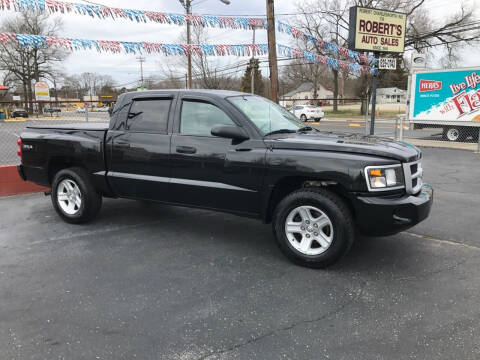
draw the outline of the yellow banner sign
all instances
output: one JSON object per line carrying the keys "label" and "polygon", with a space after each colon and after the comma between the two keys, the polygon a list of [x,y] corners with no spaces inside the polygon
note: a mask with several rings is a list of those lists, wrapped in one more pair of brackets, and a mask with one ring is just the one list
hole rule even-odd
{"label": "yellow banner sign", "polygon": [[350,8],[350,21],[349,44],[349,48],[353,50],[368,51],[389,52],[400,53],[404,51],[405,42],[406,20],[406,14],[370,8],[367,8],[354,6]]}

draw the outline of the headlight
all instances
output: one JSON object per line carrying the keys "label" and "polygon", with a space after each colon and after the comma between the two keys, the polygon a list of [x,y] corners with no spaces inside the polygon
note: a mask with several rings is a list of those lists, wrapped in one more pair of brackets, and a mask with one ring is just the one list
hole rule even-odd
{"label": "headlight", "polygon": [[403,172],[401,164],[396,165],[376,166],[370,166],[365,168],[365,173],[367,184],[369,191],[382,191],[398,189],[405,187],[404,178]]}

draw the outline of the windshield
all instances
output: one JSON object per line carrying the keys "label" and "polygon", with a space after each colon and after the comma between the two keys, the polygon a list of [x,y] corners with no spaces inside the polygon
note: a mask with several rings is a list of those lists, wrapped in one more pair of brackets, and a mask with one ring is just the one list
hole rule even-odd
{"label": "windshield", "polygon": [[304,124],[298,120],[295,116],[279,105],[264,98],[256,96],[238,96],[227,98],[230,102],[244,113],[257,127],[264,135],[281,130],[287,130],[296,131],[304,127]]}

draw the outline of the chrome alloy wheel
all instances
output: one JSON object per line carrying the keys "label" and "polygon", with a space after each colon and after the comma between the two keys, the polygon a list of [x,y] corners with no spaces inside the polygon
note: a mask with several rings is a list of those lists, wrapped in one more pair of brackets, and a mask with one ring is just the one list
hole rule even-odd
{"label": "chrome alloy wheel", "polygon": [[57,201],[62,211],[69,215],[75,215],[80,209],[82,203],[81,192],[77,184],[73,180],[69,179],[65,179],[60,182],[57,188]]}
{"label": "chrome alloy wheel", "polygon": [[452,141],[456,141],[460,138],[460,134],[459,130],[455,128],[452,128],[447,131],[447,136],[448,140]]}
{"label": "chrome alloy wheel", "polygon": [[334,233],[332,223],[329,217],[323,212],[317,208],[312,206],[301,206],[292,210],[287,216],[285,224],[285,233],[288,240],[293,247],[302,254],[311,256],[318,255],[326,251],[330,246],[332,242]]}

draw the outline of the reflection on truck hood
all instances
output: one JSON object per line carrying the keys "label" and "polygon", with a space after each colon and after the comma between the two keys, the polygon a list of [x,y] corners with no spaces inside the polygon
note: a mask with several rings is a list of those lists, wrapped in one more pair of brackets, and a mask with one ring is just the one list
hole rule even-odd
{"label": "reflection on truck hood", "polygon": [[272,140],[274,148],[282,149],[312,150],[346,152],[366,154],[390,158],[406,162],[417,160],[421,155],[420,150],[414,146],[405,142],[399,142],[384,138],[373,136],[366,136],[358,134],[354,134],[334,132],[300,132],[302,133],[282,134],[266,138]]}

